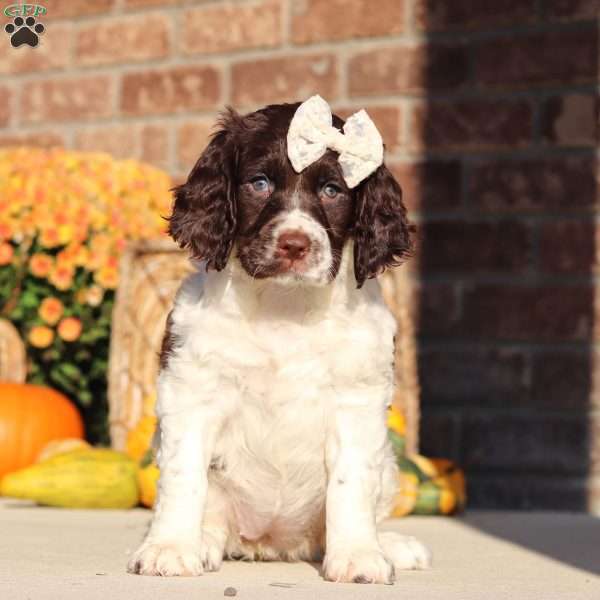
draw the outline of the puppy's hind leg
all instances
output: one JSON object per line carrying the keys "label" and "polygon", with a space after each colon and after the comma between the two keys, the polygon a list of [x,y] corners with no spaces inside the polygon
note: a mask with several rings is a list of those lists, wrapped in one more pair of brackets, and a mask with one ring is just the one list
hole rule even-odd
{"label": "puppy's hind leg", "polygon": [[411,536],[405,536],[395,532],[378,532],[378,540],[383,552],[387,558],[393,565],[396,572],[400,570],[421,570],[428,569],[431,565],[431,553],[420,541]]}
{"label": "puppy's hind leg", "polygon": [[209,483],[205,510],[202,525],[200,552],[200,557],[205,571],[218,571],[222,564],[229,535],[229,514],[230,510],[226,494],[211,478],[209,474]]}
{"label": "puppy's hind leg", "polygon": [[[407,536],[394,532],[383,532],[378,530],[377,535],[379,543],[388,560],[392,563],[396,572],[403,570],[420,570],[430,568],[432,559],[431,552],[415,537]],[[382,475],[382,490],[377,509],[377,519],[378,523],[390,514],[393,502],[399,487],[402,483],[394,455],[388,445],[386,452],[385,464]]]}

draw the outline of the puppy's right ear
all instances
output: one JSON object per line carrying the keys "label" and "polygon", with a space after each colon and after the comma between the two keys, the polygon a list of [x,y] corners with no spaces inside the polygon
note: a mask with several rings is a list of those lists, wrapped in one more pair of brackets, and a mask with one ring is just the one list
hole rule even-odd
{"label": "puppy's right ear", "polygon": [[233,129],[234,122],[239,118],[233,111],[229,111],[220,122],[221,128],[214,136],[192,170],[186,182],[174,189],[175,200],[172,213],[169,219],[168,232],[180,246],[189,249],[193,258],[206,261],[207,269],[222,270],[225,266],[231,251],[235,236],[237,221],[236,183],[235,178],[237,155]]}

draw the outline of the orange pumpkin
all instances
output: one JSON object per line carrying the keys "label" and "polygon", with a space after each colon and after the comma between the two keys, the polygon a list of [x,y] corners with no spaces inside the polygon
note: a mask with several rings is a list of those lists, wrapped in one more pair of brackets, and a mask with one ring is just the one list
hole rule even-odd
{"label": "orange pumpkin", "polygon": [[38,455],[47,443],[55,439],[68,438],[82,438],[84,430],[82,420],[78,411],[65,395],[49,388],[35,385],[12,383],[0,383],[0,477],[7,473],[26,467],[34,463]]}

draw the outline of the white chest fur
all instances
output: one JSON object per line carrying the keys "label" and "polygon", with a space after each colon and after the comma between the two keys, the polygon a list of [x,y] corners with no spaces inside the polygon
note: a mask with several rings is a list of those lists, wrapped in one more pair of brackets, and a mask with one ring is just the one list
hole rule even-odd
{"label": "white chest fur", "polygon": [[350,267],[350,258],[346,252],[338,278],[330,285],[318,288],[293,287],[252,280],[244,274],[234,260],[223,273],[195,274],[182,285],[172,315],[175,346],[162,378],[183,382],[195,392],[160,396],[158,415],[177,413],[200,403],[222,416],[215,443],[212,474],[228,496],[242,536],[251,540],[276,531],[291,540],[322,514],[327,479],[325,449],[332,414],[339,403],[368,406],[384,415],[383,407],[391,398],[393,373],[392,362],[395,321],[383,303],[377,283],[370,281],[360,290],[356,290]]}

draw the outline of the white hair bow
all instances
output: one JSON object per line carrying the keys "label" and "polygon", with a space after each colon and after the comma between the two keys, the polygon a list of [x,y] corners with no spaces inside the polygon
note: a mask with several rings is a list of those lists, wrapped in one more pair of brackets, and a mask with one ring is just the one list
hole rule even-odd
{"label": "white hair bow", "polygon": [[317,94],[301,104],[292,119],[287,136],[287,146],[288,156],[295,171],[300,172],[323,156],[328,148],[339,153],[339,161],[345,181],[349,188],[353,188],[377,169],[383,163],[383,143],[380,133],[366,111],[362,109],[347,119],[342,132],[332,126],[332,112],[326,101]]}

